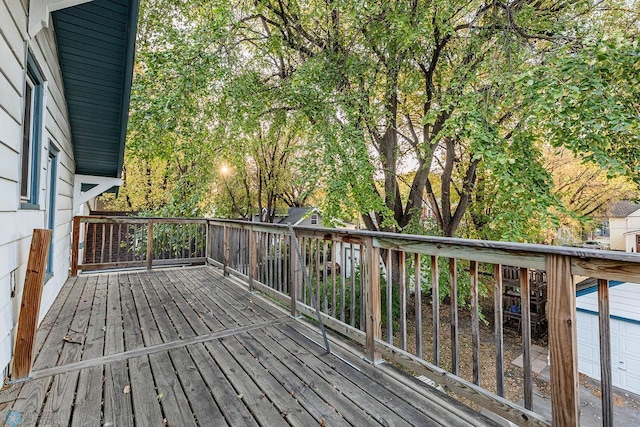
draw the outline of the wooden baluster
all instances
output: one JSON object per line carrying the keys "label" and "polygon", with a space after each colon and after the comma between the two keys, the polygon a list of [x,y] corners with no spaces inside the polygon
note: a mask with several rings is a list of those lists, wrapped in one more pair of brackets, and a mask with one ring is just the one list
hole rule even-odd
{"label": "wooden baluster", "polygon": [[116,262],[118,261],[113,259],[113,233],[114,225],[112,222],[109,227],[109,262]]}
{"label": "wooden baluster", "polygon": [[273,288],[274,279],[273,262],[273,242],[272,233],[265,233],[266,243],[265,242],[266,252],[266,264],[267,268],[266,273],[267,273],[266,280],[265,284],[268,286]]}
{"label": "wooden baluster", "polygon": [[315,287],[316,301],[317,307],[315,307],[317,310],[322,311],[321,290],[321,285],[320,278],[321,280],[320,257],[320,240],[315,238],[315,258],[314,256],[315,262],[314,266],[315,272]]}
{"label": "wooden baluster", "polygon": [[223,228],[224,238],[224,253],[223,276],[229,276],[229,270],[228,272],[230,261],[230,232],[229,227],[225,225]]}
{"label": "wooden baluster", "polygon": [[525,268],[520,268],[520,286],[521,308],[521,322],[522,334],[523,356],[524,386],[524,398],[525,408],[531,410],[533,406],[531,359],[531,338],[530,305],[530,284],[529,269]]}
{"label": "wooden baluster", "polygon": [[387,341],[389,344],[393,344],[393,299],[392,268],[393,256],[391,249],[387,249],[386,252],[386,310],[387,319],[386,317],[387,325],[386,331],[387,337]]}
{"label": "wooden baluster", "polygon": [[360,322],[359,326],[361,330],[366,331],[365,310],[364,302],[365,288],[365,279],[366,281],[365,273],[366,267],[363,260],[366,256],[365,249],[364,245],[359,245],[360,261],[360,279],[359,283],[360,291]]}
{"label": "wooden baluster", "polygon": [[120,251],[122,243],[122,224],[118,224],[118,231],[116,239],[117,245],[116,254],[116,258],[117,262],[121,262],[120,255]]}
{"label": "wooden baluster", "polygon": [[[302,259],[300,260],[300,264],[299,268],[301,272],[303,279],[307,268],[307,244],[308,240],[301,236],[301,243]],[[309,305],[308,300],[308,285],[307,280],[302,279],[302,301],[305,305]],[[310,275],[306,277],[310,277]]]}
{"label": "wooden baluster", "polygon": [[328,313],[328,296],[329,290],[327,286],[328,280],[327,256],[328,252],[328,241],[325,241],[323,246],[322,257],[322,269],[323,273],[322,286],[322,290],[321,288],[323,298],[322,309],[323,313]]}
{"label": "wooden baluster", "polygon": [[208,260],[209,258],[213,258],[211,252],[211,243],[210,241],[211,237],[210,230],[211,226],[208,220],[207,221],[204,225],[204,253],[205,263],[207,266],[209,262]]}
{"label": "wooden baluster", "polygon": [[450,258],[449,268],[450,278],[450,316],[451,338],[451,371],[454,375],[459,376],[459,361],[458,354],[459,356],[458,346],[459,338],[457,296],[457,262],[455,258]]}
{"label": "wooden baluster", "polygon": [[440,309],[439,284],[439,275],[438,256],[431,256],[432,289],[432,312],[433,334],[433,362],[436,366],[440,366],[440,354],[439,350],[440,346],[440,319],[439,315]]}
{"label": "wooden baluster", "polygon": [[289,290],[291,283],[290,277],[288,273],[289,271],[289,265],[291,261],[290,257],[288,255],[289,252],[287,250],[292,244],[291,240],[291,236],[286,235],[284,236],[283,245],[284,245],[282,253],[283,253],[283,274],[284,286],[285,292],[289,292]]}
{"label": "wooden baluster", "polygon": [[290,292],[290,299],[291,317],[298,318],[299,314],[297,310],[297,301],[299,296],[299,292],[301,279],[301,275],[299,270],[301,264],[298,259],[293,238],[297,237],[292,237],[291,242],[289,246],[291,275]]}
{"label": "wooden baluster", "polygon": [[249,270],[249,289],[251,293],[255,291],[254,281],[257,280],[258,270],[257,237],[255,231],[251,230],[249,232]]}
{"label": "wooden baluster", "polygon": [[504,397],[504,350],[503,327],[503,304],[502,295],[503,291],[502,278],[502,266],[495,263],[493,272],[494,280],[494,313],[495,335],[496,367],[496,392],[499,396]]}
{"label": "wooden baluster", "polygon": [[72,276],[77,276],[78,272],[79,261],[80,255],[80,227],[81,219],[78,215],[73,218],[72,233],[71,273]]}
{"label": "wooden baluster", "polygon": [[[375,341],[381,338],[381,300],[380,277],[380,249],[373,246],[373,239],[369,238],[365,247],[367,251],[366,256],[366,275],[367,279],[364,285],[366,298],[364,310],[366,314],[366,345],[368,361],[375,366],[382,362],[381,355],[375,350]],[[361,261],[361,277],[365,276],[362,270],[363,265]],[[361,249],[361,257],[365,254]]]}
{"label": "wooden baluster", "polygon": [[104,257],[106,246],[106,224],[102,222],[101,233],[101,242],[100,263],[104,265]]}
{"label": "wooden baluster", "polygon": [[603,423],[603,427],[613,427],[613,406],[612,383],[612,364],[611,355],[610,316],[609,281],[605,279],[598,279],[598,301],[599,323],[600,349],[601,385],[602,417]]}
{"label": "wooden baluster", "polygon": [[356,302],[355,304],[356,296],[355,269],[355,257],[354,244],[350,242],[350,268],[351,266],[350,275],[350,289],[351,293],[350,310],[350,325],[355,327],[355,314]]}
{"label": "wooden baluster", "polygon": [[576,317],[576,288],[571,276],[571,258],[563,255],[548,255],[546,259],[548,287],[549,317],[549,340],[551,369],[552,405],[553,426],[579,426],[580,410]]}
{"label": "wooden baluster", "polygon": [[346,276],[345,272],[346,268],[346,249],[343,243],[339,242],[338,244],[340,252],[340,266],[341,264],[340,273],[340,320],[345,323],[345,308],[346,290],[345,292],[346,284]]}
{"label": "wooden baluster", "polygon": [[480,385],[480,336],[479,315],[478,292],[478,263],[475,261],[470,261],[470,282],[471,304],[471,324],[472,346],[473,378],[474,385]]}
{"label": "wooden baluster", "polygon": [[146,268],[149,272],[152,268],[153,262],[153,221],[148,221],[147,238],[147,247],[146,264]]}
{"label": "wooden baluster", "polygon": [[93,223],[92,226],[93,230],[92,241],[92,263],[96,263],[96,247],[97,223]]}
{"label": "wooden baluster", "polygon": [[331,313],[332,317],[336,318],[336,313],[337,309],[336,305],[337,299],[336,289],[337,259],[337,242],[332,240],[331,249],[331,294],[332,298],[331,307]]}
{"label": "wooden baluster", "polygon": [[406,322],[407,302],[406,277],[406,253],[403,251],[398,251],[398,264],[399,268],[398,275],[399,302],[400,308],[400,323],[399,327],[400,331],[400,348],[406,352],[407,346],[407,326]]}
{"label": "wooden baluster", "polygon": [[415,316],[416,348],[416,354],[419,358],[423,358],[423,350],[422,327],[421,288],[421,274],[420,255],[416,253],[414,256],[414,267],[415,271],[414,280],[414,296]]}

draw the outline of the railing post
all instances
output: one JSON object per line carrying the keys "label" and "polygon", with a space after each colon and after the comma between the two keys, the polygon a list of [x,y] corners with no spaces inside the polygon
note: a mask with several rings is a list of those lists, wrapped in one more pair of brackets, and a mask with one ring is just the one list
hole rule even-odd
{"label": "railing post", "polygon": [[533,410],[533,393],[532,378],[531,355],[531,321],[530,298],[530,274],[528,268],[519,268],[519,275],[521,306],[521,326],[522,334],[523,356],[524,392],[524,404],[526,409]]}
{"label": "railing post", "polygon": [[576,316],[576,287],[572,280],[571,267],[571,258],[563,255],[548,255],[546,259],[548,287],[549,315],[549,338],[551,373],[552,399],[552,414],[554,426],[578,426],[580,417],[578,362]]}
{"label": "railing post", "polygon": [[153,265],[153,222],[151,219],[148,223],[147,244],[146,267],[147,270],[150,271]]}
{"label": "railing post", "polygon": [[[249,253],[249,288],[250,292],[254,292],[254,281],[257,277],[257,244],[256,233],[253,229],[249,229]],[[225,253],[225,264],[227,259],[226,252]],[[225,234],[225,243],[226,241],[226,231]]]}
{"label": "railing post", "polygon": [[290,306],[291,312],[290,310],[291,317],[296,318],[301,317],[297,309],[297,298],[299,293],[301,278],[300,272],[298,270],[301,264],[296,252],[295,246],[297,242],[293,240],[298,238],[292,235],[290,238],[289,252],[290,256],[291,280],[290,287],[290,295],[291,301]]}
{"label": "railing post", "polygon": [[363,275],[364,279],[365,300],[366,344],[367,361],[375,366],[383,362],[380,353],[376,351],[375,346],[376,339],[381,339],[381,300],[380,277],[380,249],[374,246],[373,239],[369,238],[365,240],[366,256],[366,274]]}
{"label": "railing post", "polygon": [[72,241],[71,274],[73,276],[77,276],[78,272],[79,259],[80,243],[80,217],[76,215],[73,219],[72,234]]}
{"label": "railing post", "polygon": [[613,418],[612,370],[611,347],[610,312],[609,281],[605,279],[597,279],[598,289],[600,350],[601,384],[602,418],[604,427],[613,427]]}
{"label": "railing post", "polygon": [[12,378],[16,380],[28,377],[31,371],[33,360],[35,339],[38,327],[38,321],[48,256],[52,235],[52,231],[48,229],[34,229],[30,248],[19,316],[15,353],[14,357]]}
{"label": "railing post", "polygon": [[226,276],[230,275],[228,270],[230,263],[230,232],[229,228],[226,224],[223,228],[224,232],[224,258],[223,275]]}
{"label": "railing post", "polygon": [[209,265],[209,259],[213,257],[211,253],[210,231],[210,223],[208,219],[207,219],[205,223],[205,265]]}

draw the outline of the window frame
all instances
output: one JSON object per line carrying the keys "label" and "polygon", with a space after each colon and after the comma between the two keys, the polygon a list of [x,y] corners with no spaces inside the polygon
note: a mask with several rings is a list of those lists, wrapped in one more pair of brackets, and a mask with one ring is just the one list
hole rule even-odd
{"label": "window frame", "polygon": [[25,74],[23,121],[21,158],[20,169],[20,209],[39,209],[39,196],[40,166],[43,136],[45,80],[41,71],[32,54],[28,50]]}

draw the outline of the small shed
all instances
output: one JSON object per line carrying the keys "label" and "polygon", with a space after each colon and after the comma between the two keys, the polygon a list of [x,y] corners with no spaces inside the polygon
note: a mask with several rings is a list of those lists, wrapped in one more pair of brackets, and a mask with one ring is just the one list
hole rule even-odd
{"label": "small shed", "polygon": [[[611,352],[613,385],[620,388],[640,395],[640,284],[611,281],[609,290],[610,302]],[[578,291],[577,296],[577,318],[579,371],[584,374],[595,379],[600,380],[600,367],[597,284]]]}

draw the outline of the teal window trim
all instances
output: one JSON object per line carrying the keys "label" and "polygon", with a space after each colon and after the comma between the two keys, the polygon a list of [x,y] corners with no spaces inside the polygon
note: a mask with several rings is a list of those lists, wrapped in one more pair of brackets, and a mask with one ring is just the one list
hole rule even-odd
{"label": "teal window trim", "polygon": [[58,188],[57,181],[58,181],[59,155],[60,151],[50,139],[49,141],[49,167],[47,171],[48,178],[47,193],[48,198],[46,207],[47,223],[48,228],[52,230],[52,234],[47,262],[46,271],[45,283],[53,276],[55,243],[55,237],[56,201]]}
{"label": "teal window trim", "polygon": [[42,132],[44,116],[44,78],[41,70],[30,51],[27,55],[27,64],[25,88],[25,96],[30,93],[29,99],[24,100],[25,104],[23,126],[23,145],[22,156],[28,156],[21,164],[21,209],[39,209],[38,192],[39,186],[41,153],[42,145]]}

